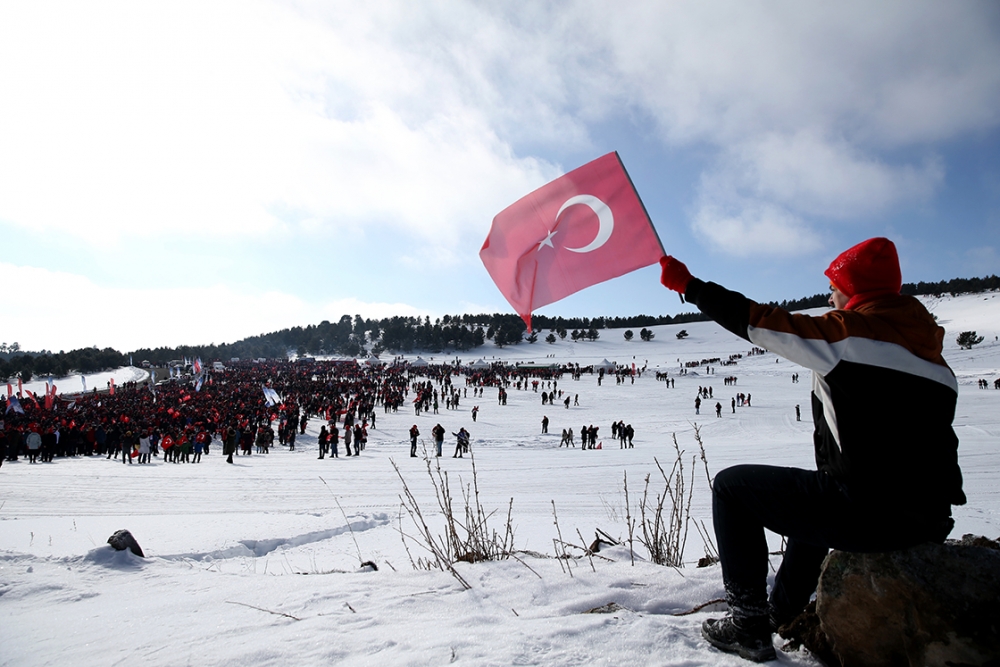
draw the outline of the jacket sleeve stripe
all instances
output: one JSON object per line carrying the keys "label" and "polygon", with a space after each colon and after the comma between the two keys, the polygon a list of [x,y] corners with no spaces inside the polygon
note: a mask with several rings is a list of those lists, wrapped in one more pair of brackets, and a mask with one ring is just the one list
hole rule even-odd
{"label": "jacket sleeve stripe", "polygon": [[825,375],[831,372],[839,362],[845,361],[893,370],[924,378],[945,385],[957,393],[958,387],[956,378],[949,367],[920,358],[898,344],[855,336],[831,343],[821,339],[802,338],[796,334],[775,331],[765,328],[751,327],[747,330],[751,341],[805,367]]}
{"label": "jacket sleeve stripe", "polygon": [[749,341],[805,367],[826,375],[837,365],[842,357],[846,341],[829,342],[820,338],[806,338],[794,333],[778,331],[766,328],[749,326],[748,331]]}

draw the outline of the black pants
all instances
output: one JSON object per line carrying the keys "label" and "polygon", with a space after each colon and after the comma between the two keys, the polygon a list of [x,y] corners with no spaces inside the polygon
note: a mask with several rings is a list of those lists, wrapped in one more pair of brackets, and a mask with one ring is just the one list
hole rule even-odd
{"label": "black pants", "polygon": [[945,508],[935,518],[908,516],[886,509],[886,503],[862,502],[852,499],[843,486],[827,474],[815,471],[759,465],[740,465],[723,470],[716,476],[713,486],[713,519],[729,606],[736,617],[768,614],[766,587],[769,557],[764,528],[787,537],[785,553],[770,596],[771,611],[780,623],[794,618],[806,605],[816,588],[822,563],[830,548],[854,552],[877,552],[901,549],[929,541],[944,541],[952,524]]}

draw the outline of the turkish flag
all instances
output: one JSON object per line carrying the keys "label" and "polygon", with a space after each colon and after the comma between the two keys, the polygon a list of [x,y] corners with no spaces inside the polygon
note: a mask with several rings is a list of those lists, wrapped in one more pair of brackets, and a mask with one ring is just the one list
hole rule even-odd
{"label": "turkish flag", "polygon": [[665,254],[647,213],[617,153],[612,152],[558,178],[514,203],[496,216],[480,254],[486,268],[502,293],[530,328],[532,310],[561,299],[587,287],[656,263]]}

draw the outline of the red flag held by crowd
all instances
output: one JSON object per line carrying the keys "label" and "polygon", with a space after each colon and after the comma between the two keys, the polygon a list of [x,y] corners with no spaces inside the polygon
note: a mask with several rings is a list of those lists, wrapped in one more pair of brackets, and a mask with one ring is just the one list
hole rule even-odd
{"label": "red flag held by crowd", "polygon": [[665,254],[647,213],[617,153],[612,152],[568,173],[533,192],[502,211],[494,218],[490,232],[480,252],[483,263],[500,290],[529,327],[533,310],[561,299],[587,287],[656,263]]}

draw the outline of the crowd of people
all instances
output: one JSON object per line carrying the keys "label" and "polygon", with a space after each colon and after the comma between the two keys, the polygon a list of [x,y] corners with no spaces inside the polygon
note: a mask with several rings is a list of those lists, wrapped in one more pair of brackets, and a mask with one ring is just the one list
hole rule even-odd
{"label": "crowd of people", "polygon": [[[230,463],[234,455],[268,454],[276,438],[280,444],[294,451],[296,436],[304,433],[309,419],[317,417],[332,425],[342,421],[345,449],[353,441],[355,455],[364,449],[368,427],[375,428],[377,405],[396,412],[410,391],[408,375],[403,367],[369,367],[350,362],[325,361],[304,363],[285,362],[241,363],[207,377],[169,380],[158,384],[130,383],[101,392],[95,391],[63,397],[47,408],[29,392],[12,400],[0,395],[0,442],[3,456],[12,461],[24,455],[30,460],[50,461],[55,457],[90,456],[120,457],[123,463],[143,464],[162,454],[165,463],[198,463],[217,440]],[[280,402],[268,398],[264,386],[281,398]],[[322,444],[336,448],[337,442],[326,442]]]}
{"label": "crowd of people", "polygon": [[[0,462],[24,457],[33,462],[51,462],[55,457],[102,456],[129,464],[148,465],[155,457],[172,464],[197,463],[215,447],[232,463],[234,456],[269,455],[276,443],[292,452],[311,419],[322,421],[317,442],[318,458],[362,455],[367,445],[369,430],[376,427],[377,407],[390,414],[411,401],[418,416],[423,412],[438,413],[442,402],[447,410],[458,410],[471,391],[472,398],[482,398],[485,387],[497,388],[499,406],[507,405],[508,391],[540,392],[543,405],[579,406],[579,394],[566,392],[559,384],[565,373],[577,381],[585,372],[604,378],[603,370],[575,365],[544,367],[511,365],[498,362],[477,368],[448,364],[422,366],[357,364],[353,361],[306,361],[232,362],[225,370],[197,377],[174,378],[157,384],[132,382],[74,395],[60,396],[48,404],[28,392],[10,398],[0,395]],[[635,430],[623,421],[612,423],[611,434],[623,448],[631,448]],[[585,424],[579,432],[582,449],[596,448],[598,427]],[[471,436],[464,428],[456,433],[456,457],[468,452]],[[633,370],[624,365],[613,372],[618,386],[646,368]],[[432,431],[436,454],[440,456],[445,432],[439,423]],[[563,428],[560,446],[576,447],[573,430]],[[699,386],[696,404],[713,397],[712,386]],[[415,456],[419,431],[415,423],[410,433],[411,456]],[[749,405],[749,395],[739,394],[732,406]],[[667,373],[657,373],[657,379],[672,382]],[[480,406],[472,406],[471,417],[475,422]],[[548,433],[548,417],[543,418],[542,433]],[[698,366],[719,361],[706,359],[693,363]],[[459,375],[464,376],[465,387],[458,387]],[[281,399],[274,401],[263,388]],[[735,376],[725,381],[735,385]]]}

